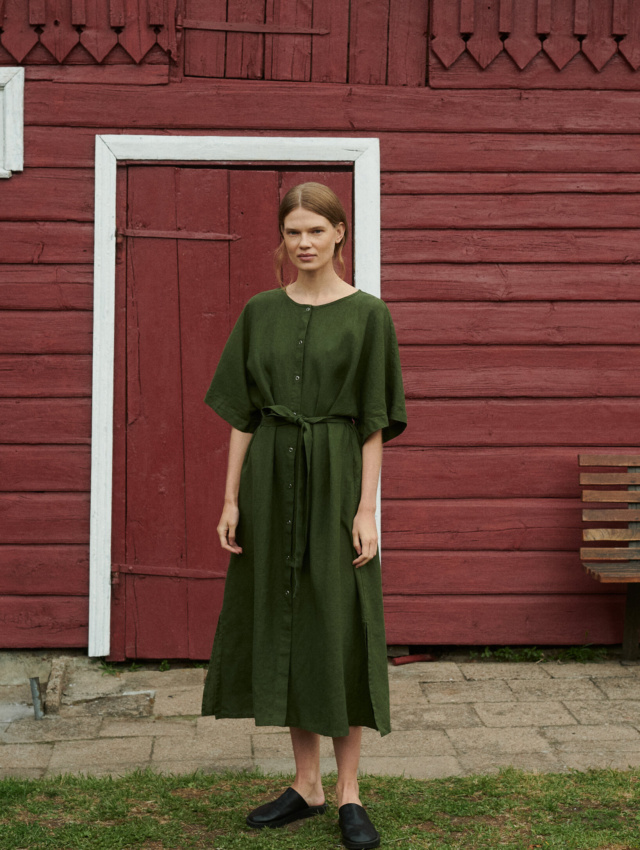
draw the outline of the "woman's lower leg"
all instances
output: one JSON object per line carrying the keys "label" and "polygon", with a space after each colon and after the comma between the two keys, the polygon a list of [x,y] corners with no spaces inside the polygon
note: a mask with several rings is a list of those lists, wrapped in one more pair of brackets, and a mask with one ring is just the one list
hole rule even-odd
{"label": "woman's lower leg", "polygon": [[336,785],[337,806],[339,807],[347,803],[356,803],[360,805],[359,788],[357,776],[360,756],[362,730],[362,726],[349,726],[349,736],[333,737],[333,743],[338,771],[338,779]]}
{"label": "woman's lower leg", "polygon": [[295,727],[289,727],[296,766],[296,776],[292,786],[305,800],[311,806],[321,805],[326,801],[322,785],[319,761],[320,736],[307,730]]}

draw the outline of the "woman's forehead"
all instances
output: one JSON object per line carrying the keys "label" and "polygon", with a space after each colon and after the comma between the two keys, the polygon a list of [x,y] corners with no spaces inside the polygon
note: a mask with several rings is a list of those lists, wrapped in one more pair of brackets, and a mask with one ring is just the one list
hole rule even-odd
{"label": "woman's forehead", "polygon": [[320,225],[325,226],[330,225],[329,219],[315,212],[299,207],[290,212],[284,219],[284,227],[293,227],[297,229],[305,229]]}

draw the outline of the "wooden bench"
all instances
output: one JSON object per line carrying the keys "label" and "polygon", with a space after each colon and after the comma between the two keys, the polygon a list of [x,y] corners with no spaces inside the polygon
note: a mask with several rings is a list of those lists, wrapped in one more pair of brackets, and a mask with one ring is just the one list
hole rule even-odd
{"label": "wooden bench", "polygon": [[[580,557],[588,573],[602,583],[627,583],[627,588],[623,643],[623,663],[637,661],[640,653],[640,454],[601,455],[579,454],[580,467],[625,467],[626,471],[614,472],[580,472],[580,484],[590,486],[617,485],[626,489],[582,489],[582,501],[595,502],[627,503],[623,506],[617,505],[611,509],[583,509],[582,521],[605,523],[607,527],[589,528],[583,530],[583,541],[611,542],[608,546],[580,548]],[[620,527],[619,523],[626,523],[626,527]]]}

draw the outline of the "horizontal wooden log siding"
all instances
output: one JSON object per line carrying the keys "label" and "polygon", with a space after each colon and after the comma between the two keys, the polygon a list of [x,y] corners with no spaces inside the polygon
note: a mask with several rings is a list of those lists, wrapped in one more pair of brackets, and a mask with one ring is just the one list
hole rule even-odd
{"label": "horizontal wooden log siding", "polygon": [[[47,78],[31,77],[26,88],[25,170],[0,185],[0,479],[5,483],[0,498],[0,634],[5,646],[86,646],[92,343],[93,162],[96,133],[242,134],[380,137],[382,166],[383,293],[396,323],[407,392],[408,430],[385,449],[382,483],[383,574],[388,640],[393,643],[569,643],[619,641],[624,588],[593,583],[583,572],[578,556],[581,508],[576,454],[638,450],[638,335],[640,288],[637,205],[640,176],[636,95],[627,91],[433,90],[410,81],[398,58],[387,54],[384,84],[348,85],[342,50],[351,50],[361,74],[381,78],[381,57],[361,43],[338,45],[313,34],[310,82],[174,79],[167,85],[148,85],[148,78],[96,76],[89,82],[67,75],[64,67],[36,65]],[[237,76],[255,76],[259,34],[226,33],[224,60]],[[362,4],[358,13],[366,16],[387,8],[387,31],[407,27],[402,3]],[[201,607],[219,591],[220,580],[202,579],[187,601]],[[293,55],[298,35],[274,35]],[[302,94],[314,108],[300,113],[291,106]],[[314,5],[310,27],[326,26]]]}

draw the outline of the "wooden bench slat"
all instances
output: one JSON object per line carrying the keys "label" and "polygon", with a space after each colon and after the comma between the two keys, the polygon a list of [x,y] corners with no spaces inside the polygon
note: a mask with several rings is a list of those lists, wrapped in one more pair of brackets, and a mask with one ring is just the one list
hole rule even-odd
{"label": "wooden bench slat", "polygon": [[580,485],[605,485],[609,484],[630,485],[640,485],[640,473],[580,473]]}
{"label": "wooden bench slat", "polygon": [[640,510],[636,509],[625,510],[623,509],[583,509],[582,516],[583,521],[623,522],[636,522],[640,521]]}
{"label": "wooden bench slat", "polygon": [[609,528],[591,528],[587,529],[583,529],[583,541],[607,540],[630,541],[640,541],[640,530],[636,530],[625,528],[607,529]]}
{"label": "wooden bench slat", "polygon": [[593,502],[632,502],[630,503],[640,502],[640,492],[628,490],[619,491],[615,490],[582,490],[582,500]]}
{"label": "wooden bench slat", "polygon": [[616,466],[622,466],[631,467],[640,466],[640,454],[610,454],[602,455],[580,454],[578,456],[580,466],[605,466],[609,467]]}
{"label": "wooden bench slat", "polygon": [[601,564],[590,563],[584,564],[587,573],[603,583],[615,583],[619,582],[630,583],[640,583],[640,561],[635,561],[624,564],[609,564],[605,563]]}
{"label": "wooden bench slat", "polygon": [[640,548],[622,547],[606,547],[598,548],[595,547],[591,548],[580,548],[580,560],[595,561],[606,561],[610,560],[623,561],[640,561]]}

